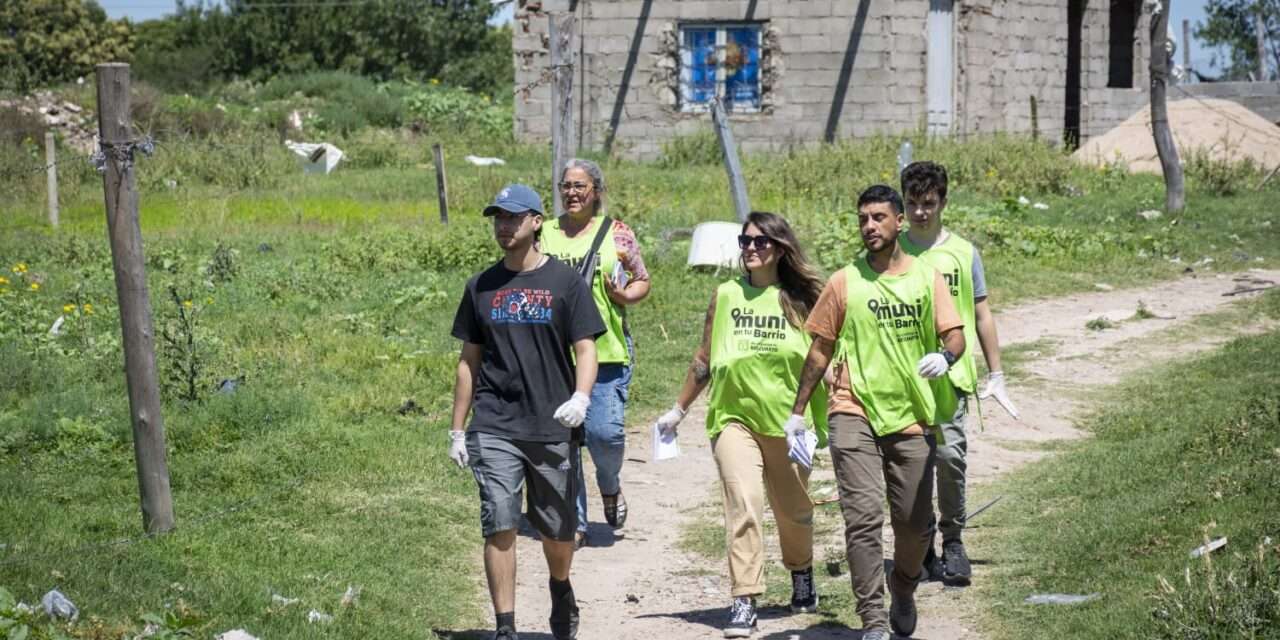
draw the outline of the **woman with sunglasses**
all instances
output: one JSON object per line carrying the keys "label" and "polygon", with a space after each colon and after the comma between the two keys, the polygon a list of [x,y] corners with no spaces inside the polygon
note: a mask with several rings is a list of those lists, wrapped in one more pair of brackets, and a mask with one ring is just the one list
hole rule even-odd
{"label": "woman with sunglasses", "polygon": [[[801,433],[798,441],[783,431],[811,339],[802,329],[824,283],[808,262],[785,218],[772,213],[752,212],[738,237],[744,276],[719,285],[707,311],[702,341],[673,407],[656,424],[666,438],[674,436],[679,423],[699,393],[710,385],[706,426],[721,479],[733,601],[723,636],[730,638],[749,637],[756,626],[756,598],[764,593],[764,507],[766,494],[775,516],[784,565],[792,572],[792,612],[815,612],[818,601],[813,579],[813,506],[807,490],[814,443]],[[826,395],[814,394],[808,415],[817,437],[817,446],[826,446]]]}
{"label": "woman with sunglasses", "polygon": [[[605,521],[615,529],[623,527],[627,518],[627,505],[621,490],[621,473],[625,451],[624,419],[634,356],[633,346],[626,320],[626,307],[644,299],[650,291],[650,282],[635,235],[628,226],[605,215],[606,186],[601,168],[590,160],[570,159],[562,172],[559,186],[565,213],[542,227],[541,250],[574,267],[586,278],[607,329],[597,340],[599,369],[584,427],[585,444],[595,465],[597,485],[602,497]],[[580,463],[577,471],[580,490],[577,499],[578,525],[576,544],[579,548],[585,545],[588,520],[584,472]]]}

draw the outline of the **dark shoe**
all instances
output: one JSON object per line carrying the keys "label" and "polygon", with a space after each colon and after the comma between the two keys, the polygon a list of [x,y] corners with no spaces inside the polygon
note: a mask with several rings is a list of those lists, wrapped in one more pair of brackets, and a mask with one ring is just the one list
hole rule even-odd
{"label": "dark shoe", "polygon": [[964,586],[970,585],[971,579],[971,564],[965,552],[963,543],[959,539],[943,543],[943,577],[945,581]]}
{"label": "dark shoe", "polygon": [[793,591],[791,599],[790,608],[793,613],[811,613],[817,611],[818,603],[818,596],[814,582],[812,568],[791,572],[792,586]]}
{"label": "dark shoe", "polygon": [[904,595],[894,594],[892,604],[890,608],[890,626],[895,634],[909,638],[917,626],[917,611],[914,599],[914,594],[908,594]]}
{"label": "dark shoe", "polygon": [[864,630],[860,636],[860,640],[892,640],[889,631],[882,629],[872,629],[870,630]]}
{"label": "dark shoe", "polygon": [[493,640],[518,640],[518,637],[515,631],[509,627],[503,627],[498,629],[493,637]]}
{"label": "dark shoe", "polygon": [[756,627],[757,619],[756,604],[754,598],[744,596],[735,598],[731,606],[729,620],[724,629],[724,638],[743,638],[750,637]]}
{"label": "dark shoe", "polygon": [[558,596],[552,591],[552,606],[549,623],[553,638],[557,640],[576,640],[579,623],[579,612],[574,594],[571,588],[563,594]]}
{"label": "dark shoe", "polygon": [[615,529],[621,528],[625,525],[627,517],[627,503],[621,491],[613,495],[602,495],[602,500],[606,522]]}
{"label": "dark shoe", "polygon": [[921,582],[932,580],[942,580],[944,572],[943,564],[941,560],[937,555],[932,543],[927,550],[926,554],[923,561],[923,569],[924,573],[921,577]]}

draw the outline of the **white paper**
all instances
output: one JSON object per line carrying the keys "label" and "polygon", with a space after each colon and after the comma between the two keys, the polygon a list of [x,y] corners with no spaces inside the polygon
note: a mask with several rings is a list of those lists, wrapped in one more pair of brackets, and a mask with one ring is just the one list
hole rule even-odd
{"label": "white paper", "polygon": [[656,423],[652,433],[653,450],[652,457],[654,462],[674,458],[680,456],[680,451],[677,438],[674,434],[670,435],[663,434]]}

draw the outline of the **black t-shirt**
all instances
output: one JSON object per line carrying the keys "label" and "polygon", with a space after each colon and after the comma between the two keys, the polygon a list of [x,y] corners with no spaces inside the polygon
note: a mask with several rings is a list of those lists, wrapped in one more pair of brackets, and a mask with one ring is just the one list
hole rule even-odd
{"label": "black t-shirt", "polygon": [[469,280],[455,317],[451,335],[463,341],[484,346],[482,360],[475,387],[471,429],[520,440],[547,442],[569,441],[574,433],[554,419],[554,411],[574,393],[575,377],[571,351],[574,341],[601,336],[606,330],[589,289],[575,270],[550,256],[542,266],[527,272],[512,272],[500,261]]}

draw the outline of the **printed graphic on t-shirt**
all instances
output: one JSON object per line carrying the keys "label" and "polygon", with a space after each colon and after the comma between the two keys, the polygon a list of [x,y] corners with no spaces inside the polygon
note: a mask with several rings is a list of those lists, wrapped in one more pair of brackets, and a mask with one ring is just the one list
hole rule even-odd
{"label": "printed graphic on t-shirt", "polygon": [[548,324],[552,323],[554,297],[549,289],[510,288],[498,290],[493,297],[490,318],[495,324]]}
{"label": "printed graphic on t-shirt", "polygon": [[902,343],[920,340],[920,325],[923,312],[923,298],[916,298],[914,304],[906,302],[891,302],[886,296],[878,299],[873,298],[868,300],[866,305],[867,309],[876,319],[880,331],[889,335],[897,342]]}
{"label": "printed graphic on t-shirt", "polygon": [[729,312],[733,322],[733,334],[738,352],[775,353],[779,350],[779,343],[787,341],[789,323],[782,314],[758,314],[752,308],[734,308]]}

